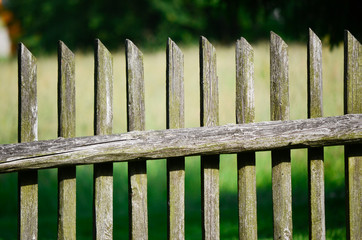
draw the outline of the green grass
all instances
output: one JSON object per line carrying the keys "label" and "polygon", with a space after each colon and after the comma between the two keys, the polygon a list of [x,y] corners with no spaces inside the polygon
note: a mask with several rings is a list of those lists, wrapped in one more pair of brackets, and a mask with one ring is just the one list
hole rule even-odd
{"label": "green grass", "polygon": [[[345,239],[344,178],[343,147],[326,147],[325,152],[325,182],[327,239]],[[164,129],[166,125],[165,84],[165,61],[166,57],[164,52],[145,52],[144,58],[146,115],[146,129]],[[57,129],[56,104],[57,61],[56,56],[38,56],[38,65],[39,140],[56,138]],[[235,155],[222,155],[220,166],[220,227],[222,239],[237,239],[238,234],[237,197],[237,175]],[[0,61],[0,113],[0,144],[17,142],[17,60]],[[166,160],[148,162],[148,183],[149,235],[150,239],[167,239],[166,215],[167,208],[166,195]],[[92,135],[93,113],[93,54],[76,52],[76,66],[77,136]],[[293,231],[294,239],[308,239],[308,194],[306,149],[292,150]],[[324,116],[343,115],[343,47],[338,47],[331,51],[327,48],[323,49],[323,60]],[[291,44],[289,48],[290,108],[290,119],[302,119],[307,117],[307,95],[306,46]],[[235,59],[233,46],[216,46],[220,97],[220,124],[235,123]],[[271,191],[271,167],[270,152],[258,152],[256,161],[258,220],[258,238],[263,239],[272,239],[273,233]],[[55,239],[57,228],[57,172],[53,169],[39,171],[39,239]],[[186,239],[201,239],[200,184],[200,157],[186,157]],[[199,52],[196,46],[182,47],[185,59],[185,127],[197,127],[199,122]],[[0,174],[0,239],[17,239],[17,174]],[[77,171],[77,239],[89,239],[92,235],[92,166],[78,166]],[[253,44],[255,55],[255,71],[256,121],[269,121],[269,46],[265,43]],[[128,230],[127,163],[115,163],[114,168],[114,238],[126,238]],[[115,52],[114,57],[114,133],[126,132],[125,58],[123,52]]]}

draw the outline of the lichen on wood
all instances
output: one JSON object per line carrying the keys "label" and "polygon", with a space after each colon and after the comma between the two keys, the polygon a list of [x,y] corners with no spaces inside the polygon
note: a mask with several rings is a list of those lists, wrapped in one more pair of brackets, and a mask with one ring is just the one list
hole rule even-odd
{"label": "lichen on wood", "polygon": [[[309,214],[309,223],[310,239],[325,239],[326,232],[325,225],[325,211],[324,174],[324,152],[323,148],[308,148],[308,190],[310,211]],[[322,43],[315,33],[309,28],[308,54],[307,58],[308,66],[308,80],[307,84],[308,88],[308,118],[322,117],[323,113],[323,106],[322,102],[323,98],[322,69]]]}
{"label": "lichen on wood", "polygon": [[[167,40],[167,54],[166,61],[167,65],[166,72],[166,120],[167,128],[184,128],[184,58],[182,52],[176,44],[170,39]],[[171,158],[167,159],[167,191],[168,213],[168,239],[185,239],[185,161],[184,157],[179,157],[177,158]]]}
{"label": "lichen on wood", "polygon": [[[251,151],[252,152],[241,153],[237,153],[238,180],[238,194],[239,216],[239,239],[249,240],[250,239],[257,239],[257,233],[256,184],[255,161],[255,152]],[[236,121],[238,124],[254,122],[255,117],[254,88],[254,51],[248,42],[243,38],[242,38],[236,42]]]}
{"label": "lichen on wood", "polygon": [[[127,103],[127,127],[128,131],[141,131],[145,130],[145,117],[144,88],[143,54],[130,40],[126,40],[126,53]],[[128,175],[129,216],[130,220],[129,223],[130,239],[148,239],[148,221],[147,198],[147,167],[146,162],[144,159],[143,161],[131,162],[128,163]]]}
{"label": "lichen on wood", "polygon": [[31,169],[36,169],[107,162],[119,162],[124,161],[133,162],[148,159],[157,159],[182,156],[227,154],[251,151],[264,151],[278,149],[289,149],[347,144],[360,144],[362,140],[362,114],[343,115],[345,116],[319,118],[302,120],[276,121],[242,124],[230,124],[222,126],[161,130],[135,131],[127,133],[102,136],[81,137],[65,139],[61,138],[37,142],[0,145],[0,173]]}
{"label": "lichen on wood", "polygon": [[[291,182],[291,167],[290,150],[286,149],[287,150],[280,150],[272,151],[272,184],[273,206],[274,239],[292,239],[292,205]],[[288,58],[287,45],[279,36],[272,32],[271,31],[270,50],[270,104],[271,120],[289,120],[289,89],[288,66]]]}
{"label": "lichen on wood", "polygon": [[[107,135],[112,134],[113,116],[113,59],[111,54],[101,42],[98,38],[95,41],[95,66],[94,70],[95,92],[94,127],[94,135]],[[94,207],[94,239],[113,239],[113,162],[108,162],[106,163],[102,163],[94,164]]]}
{"label": "lichen on wood", "polygon": [[[76,121],[75,110],[75,64],[74,55],[62,41],[59,41],[58,46],[58,137],[70,138],[75,137],[75,125]],[[66,167],[58,168],[58,239],[76,239],[76,166],[70,166]]]}
{"label": "lichen on wood", "polygon": [[[346,184],[346,227],[347,239],[362,239],[362,209],[361,205],[362,199],[362,149],[362,144],[354,145],[345,145],[345,168],[346,176],[345,174]],[[352,34],[346,30],[345,32],[344,53],[344,110],[345,114],[362,113],[362,46]]]}
{"label": "lichen on wood", "polygon": [[[218,82],[218,77],[216,71],[216,51],[213,45],[204,37],[200,37],[200,109],[200,126],[217,126],[219,123],[219,115]],[[201,156],[201,187],[202,219],[202,233],[203,239],[220,239],[219,200],[219,155],[213,155],[211,156]]]}
{"label": "lichen on wood", "polygon": [[[38,117],[37,94],[37,70],[36,59],[26,47],[21,42],[18,46],[18,92],[19,90],[18,99],[19,97],[18,105],[18,142],[29,142],[36,141],[38,137]],[[38,174],[36,170],[33,171],[20,171],[18,174],[18,188],[19,214],[18,235],[20,239],[38,239]]]}

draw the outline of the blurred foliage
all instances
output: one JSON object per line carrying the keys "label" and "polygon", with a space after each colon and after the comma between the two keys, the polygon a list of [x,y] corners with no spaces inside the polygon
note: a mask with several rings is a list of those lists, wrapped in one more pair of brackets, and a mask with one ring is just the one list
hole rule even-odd
{"label": "blurred foliage", "polygon": [[100,0],[13,0],[5,2],[5,7],[14,13],[15,18],[21,23],[21,36],[14,41],[22,41],[33,51],[55,51],[57,40],[63,40],[71,49],[78,48],[83,49],[91,47],[93,38],[99,38],[111,49],[122,47],[125,38],[131,39],[137,43],[142,43],[143,47],[164,45],[168,36],[175,41],[184,43],[197,42],[199,36],[204,35],[210,39],[223,43],[233,42],[241,36],[251,41],[262,39],[268,39],[270,30],[277,32],[286,40],[306,41],[309,27],[315,31],[320,38],[333,45],[343,41],[343,30],[348,28],[357,39],[361,37],[360,19],[357,1],[348,0],[344,1],[330,0],[309,0],[305,1],[295,0],[246,0],[242,1],[236,0],[124,0],[120,1]]}

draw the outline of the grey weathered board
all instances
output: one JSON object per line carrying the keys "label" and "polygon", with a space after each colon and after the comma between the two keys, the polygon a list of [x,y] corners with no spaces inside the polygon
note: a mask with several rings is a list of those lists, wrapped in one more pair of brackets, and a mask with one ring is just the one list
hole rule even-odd
{"label": "grey weathered board", "polygon": [[[323,148],[308,148],[308,188],[310,212],[309,215],[309,225],[310,239],[325,239],[325,211],[324,176],[324,153]],[[323,106],[322,102],[323,98],[322,75],[322,43],[315,33],[309,28],[308,56],[307,54],[308,82],[307,81],[308,90],[308,118],[322,117],[323,113]]]}
{"label": "grey weathered board", "polygon": [[[239,217],[239,239],[249,240],[253,239],[257,240],[257,233],[256,184],[255,161],[255,152],[237,153],[238,179],[238,195]],[[250,44],[243,38],[242,38],[236,42],[236,124],[250,123],[254,122],[255,117],[254,88],[254,52]]]}
{"label": "grey weathered board", "polygon": [[159,159],[173,157],[199,155],[228,154],[249,151],[263,151],[277,149],[284,149],[328,146],[352,143],[357,144],[362,142],[362,114],[349,114],[344,116],[317,118],[302,120],[274,121],[243,124],[230,124],[223,126],[178,129],[138,131],[114,135],[82,137],[65,139],[61,138],[53,140],[0,145],[0,173],[31,169],[47,168],[78,164],[91,164],[105,162],[117,162],[126,161],[133,162],[148,159]]}
{"label": "grey weathered board", "polygon": [[[346,186],[346,207],[347,205],[346,214],[346,227],[347,239],[353,239],[357,240],[362,238],[362,209],[361,205],[362,201],[362,144],[354,145],[345,145],[345,168],[346,176],[345,174]],[[345,30],[344,57],[344,110],[345,114],[358,113],[362,113],[362,46],[352,34]]]}
{"label": "grey weathered board", "polygon": [[[95,88],[94,121],[94,135],[107,135],[112,134],[113,120],[113,59],[111,54],[101,42],[99,39],[96,39],[94,47],[95,55],[94,64],[95,62],[94,73]],[[94,223],[94,239],[113,239],[113,163],[111,162],[94,164],[94,190],[93,211],[94,215],[93,219]]]}
{"label": "grey weathered board", "polygon": [[[58,136],[65,138],[74,138],[75,136],[76,115],[75,110],[75,64],[74,55],[62,41],[59,41],[58,46]],[[58,168],[58,239],[76,239],[76,166],[71,166],[67,167]]]}
{"label": "grey weathered board", "polygon": [[[37,94],[37,70],[36,59],[26,47],[21,42],[18,47],[18,88],[19,92],[18,111],[18,142],[27,142],[36,141],[38,137],[38,117]],[[38,174],[36,170],[34,171],[19,171],[18,176],[19,221],[18,228],[19,226],[18,233],[19,239],[38,239]]]}
{"label": "grey weathered board", "polygon": [[[291,168],[290,149],[284,149],[282,150],[276,150],[272,151],[272,184],[273,206],[273,215],[274,239],[292,239],[292,206],[291,183]],[[270,48],[270,104],[271,120],[289,120],[289,89],[288,66],[288,58],[287,45],[279,36],[272,32],[271,31]]]}
{"label": "grey weathered board", "polygon": [[[179,48],[170,38],[167,42],[166,63],[166,119],[167,129],[180,128],[184,128],[184,68],[184,59],[182,51]],[[184,157],[179,157],[177,158],[173,158],[167,159],[167,182],[168,224],[168,239],[185,239],[185,161]]]}
{"label": "grey weathered board", "polygon": [[[219,201],[219,155],[210,155],[208,156],[201,156],[201,183],[202,227],[202,239],[220,239]],[[213,45],[204,37],[200,37],[200,106],[200,126],[217,126],[219,123],[219,113],[218,106],[219,102],[218,97],[218,79],[216,71],[216,51]]]}
{"label": "grey weathered board", "polygon": [[[144,80],[143,57],[142,53],[130,40],[126,40],[126,52],[127,102],[127,125],[128,131],[141,131],[145,130],[145,114],[144,91]],[[129,190],[128,194],[129,200],[129,229],[130,239],[148,239],[148,222],[147,199],[147,171],[146,160],[141,161],[128,162],[128,172]],[[143,145],[138,147],[143,148]]]}

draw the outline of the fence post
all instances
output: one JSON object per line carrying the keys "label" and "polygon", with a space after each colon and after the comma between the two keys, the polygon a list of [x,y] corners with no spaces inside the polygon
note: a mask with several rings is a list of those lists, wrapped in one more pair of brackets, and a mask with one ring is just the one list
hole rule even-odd
{"label": "fence post", "polygon": [[[362,149],[362,144],[356,145],[345,145],[345,170],[346,192],[346,207],[347,205],[346,213],[346,229],[347,239],[353,239],[357,240],[362,238],[362,209],[361,205],[362,199]],[[347,29],[345,32],[344,53],[344,114],[362,113],[362,46]]]}
{"label": "fence post", "polygon": [[[38,137],[37,82],[37,72],[36,59],[26,47],[21,42],[18,47],[18,99],[19,97],[18,105],[18,142],[27,142],[36,141]],[[30,170],[28,171],[22,171],[18,173],[18,179],[19,225],[18,235],[19,239],[38,239],[38,174],[37,170]]]}
{"label": "fence post", "polygon": [[[130,40],[126,40],[126,73],[127,83],[126,81],[127,88],[127,125],[128,131],[141,131],[145,130],[145,116],[144,93],[144,81],[143,58],[143,54]],[[148,222],[147,199],[147,171],[146,160],[141,160],[143,161],[128,162],[129,206],[129,229],[130,239],[148,239]]]}
{"label": "fence post", "polygon": [[[169,38],[167,42],[166,65],[167,65],[166,74],[166,119],[167,129],[174,128],[184,128],[184,60],[182,52],[174,42]],[[167,188],[168,216],[168,239],[185,239],[185,158],[183,157],[167,158]]]}
{"label": "fence post", "polygon": [[[111,54],[101,42],[98,38],[95,41],[95,69],[94,77],[95,83],[94,87],[95,91],[94,114],[94,135],[107,135],[112,134],[113,114],[113,60]],[[105,163],[94,164],[94,216],[94,239],[113,239],[113,162]]]}
{"label": "fence post", "polygon": [[[324,176],[324,152],[323,147],[319,148],[308,148],[308,183],[309,205],[310,209],[309,216],[309,233],[310,239],[325,239],[325,211]],[[308,118],[313,118],[322,117],[323,113],[323,106],[322,102],[323,98],[322,77],[322,44],[320,40],[310,28],[309,30],[308,55],[307,54],[308,68],[308,79],[307,83],[308,89]]]}
{"label": "fence post", "polygon": [[[291,167],[290,150],[276,150],[272,151],[272,184],[273,206],[274,239],[292,239],[292,207],[291,184]],[[270,102],[271,120],[289,120],[289,90],[288,67],[288,60],[287,45],[279,36],[272,32],[271,31],[270,60],[270,73],[271,77],[270,92]]]}
{"label": "fence post", "polygon": [[[219,207],[219,155],[211,155],[207,156],[201,156],[201,192],[202,214],[202,235],[203,239],[220,239]],[[219,123],[219,113],[218,106],[219,102],[218,97],[218,79],[216,71],[216,53],[215,49],[209,41],[205,37],[200,37],[200,102],[201,100],[200,122],[201,126],[217,126]]]}
{"label": "fence post", "polygon": [[[75,112],[75,66],[74,55],[61,40],[58,44],[58,137],[71,138],[75,137],[75,127],[76,123]],[[76,239],[76,166],[73,166],[58,168],[58,239]]]}
{"label": "fence post", "polygon": [[[257,200],[256,195],[256,184],[255,161],[255,152],[237,153],[238,177],[238,193],[239,215],[239,239],[249,240],[250,239],[257,239],[257,208],[256,204]],[[236,42],[236,123],[238,124],[254,122],[255,116],[254,91],[254,53],[253,49],[247,41],[243,38],[242,38]]]}

